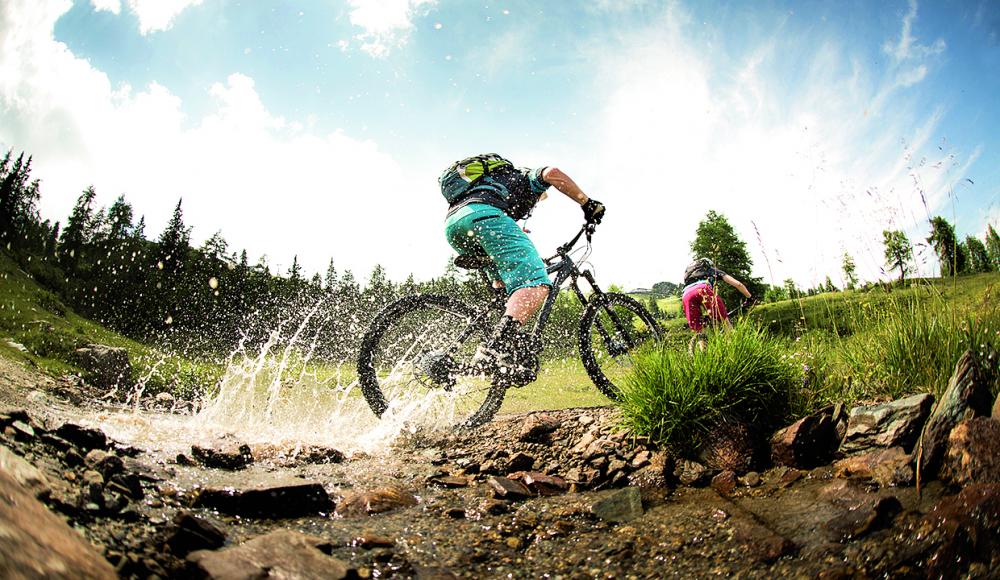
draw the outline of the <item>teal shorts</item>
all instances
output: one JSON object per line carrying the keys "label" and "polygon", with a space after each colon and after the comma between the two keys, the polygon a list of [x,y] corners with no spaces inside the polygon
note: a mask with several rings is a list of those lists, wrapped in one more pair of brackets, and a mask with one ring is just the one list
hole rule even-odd
{"label": "teal shorts", "polygon": [[445,235],[450,245],[460,254],[484,252],[493,259],[494,264],[486,270],[493,280],[499,279],[503,282],[508,295],[519,289],[544,285],[552,287],[545,266],[534,245],[514,220],[500,210],[489,205],[473,203],[459,209],[446,220]]}

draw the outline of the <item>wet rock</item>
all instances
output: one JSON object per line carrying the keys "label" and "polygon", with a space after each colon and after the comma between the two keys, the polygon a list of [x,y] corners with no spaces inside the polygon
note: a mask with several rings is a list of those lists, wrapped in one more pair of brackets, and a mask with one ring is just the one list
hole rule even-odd
{"label": "wet rock", "polygon": [[921,538],[921,542],[912,547],[919,552],[910,557],[924,560],[922,573],[925,577],[944,578],[958,577],[970,564],[976,562],[990,563],[1000,557],[1000,542],[995,531],[1000,529],[1000,484],[972,484],[956,495],[944,498],[927,513],[909,532],[912,537]]}
{"label": "wet rock", "polygon": [[300,458],[300,462],[312,464],[335,464],[342,463],[345,459],[344,453],[334,448],[315,446],[310,446]]}
{"label": "wet rock", "polygon": [[717,494],[713,494],[717,509],[730,516],[728,520],[733,530],[733,538],[740,546],[745,555],[755,562],[769,564],[787,555],[794,553],[797,549],[796,544],[773,530],[762,520],[753,513],[737,504]]}
{"label": "wet rock", "polygon": [[560,422],[552,416],[544,414],[530,414],[522,423],[518,438],[522,442],[541,442],[546,440],[548,435],[554,431],[559,427]]}
{"label": "wet rock", "polygon": [[446,475],[438,475],[440,476],[435,476],[429,479],[430,483],[449,488],[462,488],[470,486],[470,479],[464,476]]}
{"label": "wet rock", "polygon": [[41,441],[59,451],[66,452],[72,448],[72,444],[64,439],[52,433],[44,433],[39,436]]}
{"label": "wet rock", "polygon": [[923,428],[920,445],[920,470],[923,478],[931,479],[936,476],[947,448],[949,433],[961,422],[966,419],[979,416],[989,416],[991,412],[990,405],[991,398],[990,387],[996,371],[996,353],[991,351],[991,356],[985,357],[971,351],[966,351],[958,361],[947,387]]}
{"label": "wet rock", "polygon": [[84,427],[70,423],[65,423],[56,430],[56,435],[61,438],[71,443],[82,450],[87,451],[94,449],[107,449],[108,445],[108,440],[104,433],[100,430]]}
{"label": "wet rock", "polygon": [[112,579],[117,577],[113,568],[80,534],[33,497],[33,493],[17,482],[5,468],[0,468],[0,528],[0,575],[13,578],[42,578],[65,579],[85,578],[98,579]]}
{"label": "wet rock", "polygon": [[552,496],[564,493],[569,490],[569,483],[563,478],[535,472],[530,472],[523,475],[523,481],[528,488],[537,495],[544,496]]}
{"label": "wet rock", "polygon": [[887,403],[877,405],[857,407],[851,410],[846,435],[840,447],[840,453],[849,454],[868,451],[872,448],[902,447],[907,451],[911,450],[919,435],[933,402],[933,396],[925,393],[915,395]]}
{"label": "wet rock", "polygon": [[21,456],[13,452],[4,445],[0,445],[0,471],[6,472],[12,479],[36,496],[46,493],[52,488],[48,477],[44,473]]}
{"label": "wet rock", "polygon": [[250,447],[245,443],[225,437],[217,441],[213,447],[191,446],[192,456],[203,465],[210,468],[233,470],[242,469],[253,463],[253,457]]}
{"label": "wet rock", "polygon": [[103,450],[95,449],[87,453],[84,459],[84,464],[88,467],[96,470],[102,474],[106,480],[111,478],[114,475],[120,473],[124,470],[124,463],[122,459]]}
{"label": "wet rock", "polygon": [[660,450],[650,455],[648,464],[634,472],[630,476],[630,480],[633,485],[649,488],[659,488],[666,487],[669,481],[674,480],[674,469],[675,465],[674,458],[664,450]]}
{"label": "wet rock", "polygon": [[168,536],[166,542],[172,553],[181,559],[196,550],[213,550],[223,547],[226,541],[226,534],[221,524],[208,518],[199,516],[187,511],[180,511],[174,517],[171,525],[167,532]]}
{"label": "wet rock", "polygon": [[713,489],[721,495],[726,496],[732,495],[738,483],[736,473],[730,470],[726,470],[721,472],[712,478],[710,485]]}
{"label": "wet rock", "polygon": [[535,460],[533,456],[522,452],[517,452],[510,457],[507,466],[508,472],[525,471],[531,470],[534,466]]}
{"label": "wet rock", "polygon": [[30,419],[29,413],[25,409],[17,408],[7,408],[0,411],[0,428],[6,427],[17,421],[28,423]]}
{"label": "wet rock", "polygon": [[74,361],[87,372],[87,381],[101,388],[110,388],[129,385],[132,371],[127,350],[123,348],[96,344],[91,344],[75,350],[73,354]]}
{"label": "wet rock", "polygon": [[762,479],[759,473],[754,471],[752,471],[747,473],[738,479],[739,483],[748,487],[756,487],[762,484]]}
{"label": "wet rock", "polygon": [[674,470],[674,474],[683,485],[694,486],[703,485],[708,482],[711,476],[711,471],[705,466],[697,462],[689,460],[681,459],[676,462]]}
{"label": "wet rock", "polygon": [[226,514],[260,518],[292,518],[332,512],[334,505],[324,487],[318,483],[303,483],[292,485],[281,485],[240,490],[229,488],[204,488],[195,498],[194,507],[210,508]]}
{"label": "wet rock", "polygon": [[395,543],[391,538],[379,535],[371,531],[364,531],[362,534],[354,538],[351,542],[351,546],[365,549],[384,548],[394,547]]}
{"label": "wet rock", "polygon": [[774,464],[809,469],[828,463],[839,445],[834,414],[840,407],[831,406],[804,418],[776,432],[771,439],[771,459]]}
{"label": "wet rock", "polygon": [[16,441],[24,442],[33,440],[36,436],[35,430],[27,423],[22,421],[13,421],[9,426],[4,429],[4,432],[9,434],[10,437]]}
{"label": "wet rock", "polygon": [[278,530],[248,541],[238,546],[217,551],[199,550],[188,555],[187,560],[197,573],[214,580],[243,580],[253,578],[309,578],[340,579],[346,577],[348,568],[343,562],[329,555],[332,548],[326,540],[287,530]]}
{"label": "wet rock", "polygon": [[630,462],[631,469],[639,469],[649,464],[652,456],[652,453],[648,450],[643,449],[635,453]]}
{"label": "wet rock", "polygon": [[902,505],[898,499],[892,496],[885,497],[867,497],[832,519],[826,524],[826,528],[833,533],[842,541],[848,541],[862,537],[876,530],[888,528],[897,514],[902,511]]}
{"label": "wet rock", "polygon": [[492,490],[496,498],[505,499],[522,499],[530,497],[533,495],[530,489],[522,482],[505,477],[497,477],[488,478],[487,483]]}
{"label": "wet rock", "polygon": [[834,463],[834,476],[839,477],[868,480],[872,480],[884,487],[891,486],[908,486],[914,482],[913,458],[900,447],[893,447],[885,450],[875,450],[862,454],[849,457]]}
{"label": "wet rock", "polygon": [[972,483],[1000,483],[1000,422],[988,417],[976,417],[962,422],[952,430],[948,440],[947,450],[941,470],[941,479],[957,486],[966,486]]}
{"label": "wet rock", "polygon": [[391,486],[370,491],[346,496],[337,508],[337,514],[344,516],[358,516],[378,514],[398,509],[410,507],[417,505],[418,501],[414,495],[399,487]]}
{"label": "wet rock", "polygon": [[627,487],[610,493],[592,505],[591,510],[597,517],[605,521],[620,523],[629,522],[643,516],[643,511],[640,488],[636,487]]}

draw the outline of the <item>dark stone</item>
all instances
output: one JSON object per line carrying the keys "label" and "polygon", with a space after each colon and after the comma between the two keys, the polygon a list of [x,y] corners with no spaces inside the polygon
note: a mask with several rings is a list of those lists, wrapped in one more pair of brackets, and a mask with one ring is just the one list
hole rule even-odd
{"label": "dark stone", "polygon": [[86,465],[98,471],[108,480],[114,475],[124,472],[124,463],[122,459],[105,451],[96,449],[89,452],[84,459]]}
{"label": "dark stone", "polygon": [[737,478],[736,473],[730,470],[726,470],[721,472],[712,478],[710,486],[721,495],[726,496],[732,495],[737,485]]}
{"label": "dark stone", "polygon": [[947,451],[940,470],[942,479],[956,486],[966,486],[973,483],[1000,483],[1000,422],[988,417],[976,417],[962,422],[952,430],[948,440]]}
{"label": "dark stone", "polygon": [[205,488],[195,498],[194,507],[203,507],[213,509],[226,514],[261,518],[292,518],[331,512],[334,506],[324,487],[318,483],[303,483],[303,484],[236,490],[232,488]]}
{"label": "dark stone", "polygon": [[142,486],[141,479],[135,473],[119,473],[111,476],[111,484],[117,486],[123,494],[133,500],[138,501],[143,499],[145,494]]}
{"label": "dark stone", "polygon": [[521,499],[530,497],[533,495],[530,489],[522,482],[507,478],[498,476],[496,477],[490,477],[487,481],[487,483],[493,491],[495,497],[502,499]]}
{"label": "dark stone", "polygon": [[39,436],[41,441],[59,451],[65,452],[72,448],[72,444],[68,441],[56,435],[49,433],[45,433]]}
{"label": "dark stone", "polygon": [[242,469],[253,463],[253,456],[250,448],[246,443],[224,440],[215,448],[208,448],[197,446],[192,446],[191,450],[194,458],[206,467],[230,470],[237,470]]}
{"label": "dark stone", "polygon": [[107,389],[130,384],[132,370],[127,350],[123,348],[95,344],[91,344],[75,350],[73,354],[74,361],[87,372],[87,380],[96,386]]}
{"label": "dark stone", "polygon": [[337,514],[344,516],[360,516],[376,514],[417,505],[418,501],[414,495],[399,487],[392,486],[346,496],[341,502],[337,509]]}
{"label": "dark stone", "polygon": [[947,387],[923,428],[920,445],[919,460],[919,469],[922,478],[931,479],[937,475],[947,448],[949,433],[963,420],[974,417],[991,415],[991,399],[990,386],[996,373],[997,355],[991,348],[989,354],[984,356],[972,351],[966,351],[960,358],[950,379]]}
{"label": "dark stone", "polygon": [[366,531],[351,541],[351,546],[365,549],[384,548],[389,548],[394,546],[395,542],[390,538],[378,535],[373,532]]}
{"label": "dark stone", "polygon": [[730,524],[733,530],[733,538],[741,547],[746,556],[758,563],[772,563],[780,558],[791,554],[796,551],[797,547],[794,543],[769,527],[753,513],[743,508],[738,504],[714,493],[720,510],[724,513],[730,515]]}
{"label": "dark stone", "polygon": [[681,459],[676,462],[674,470],[674,474],[683,485],[694,486],[703,485],[708,482],[711,476],[711,471],[703,465],[697,462],[689,460]]}
{"label": "dark stone", "polygon": [[841,514],[833,518],[826,524],[826,528],[838,536],[841,541],[853,540],[864,536],[875,530],[888,528],[897,514],[902,511],[902,505],[898,499],[892,496],[884,497],[867,498],[857,505],[852,506]]}
{"label": "dark stone", "polygon": [[523,480],[530,490],[540,496],[549,496],[558,495],[567,492],[569,488],[569,483],[563,478],[535,472],[524,473]]}
{"label": "dark stone", "polygon": [[430,483],[449,488],[461,488],[468,487],[470,483],[469,477],[448,475],[441,475],[439,476],[435,476],[429,479]]}
{"label": "dark stone", "polygon": [[619,523],[632,521],[642,516],[643,512],[640,489],[636,487],[627,487],[608,494],[603,498],[592,505],[591,510],[598,518],[606,521]]}
{"label": "dark stone", "polygon": [[195,573],[203,577],[218,580],[265,578],[320,578],[336,580],[347,577],[348,568],[345,563],[329,555],[332,548],[326,540],[287,530],[278,530],[248,541],[238,546],[215,551],[199,550],[188,555],[187,560],[194,569]]}
{"label": "dark stone", "polygon": [[56,435],[61,438],[71,443],[82,450],[87,451],[94,449],[107,449],[108,445],[108,440],[104,433],[100,430],[83,427],[70,423],[65,423],[56,430]]}
{"label": "dark stone", "polygon": [[17,421],[28,423],[30,419],[30,417],[27,410],[19,408],[9,408],[0,411],[0,428],[6,427]]}
{"label": "dark stone", "polygon": [[341,463],[344,461],[345,457],[344,453],[334,448],[322,447],[317,447],[313,446],[308,448],[307,452],[302,455],[299,459],[304,463],[316,464]]}
{"label": "dark stone", "polygon": [[168,530],[166,543],[175,556],[183,558],[193,551],[202,550],[215,550],[224,546],[227,536],[221,524],[208,518],[199,516],[187,511],[180,511],[173,517],[172,524]]}
{"label": "dark stone", "polygon": [[925,393],[911,396],[884,404],[858,407],[851,410],[848,422],[848,428],[843,442],[840,447],[840,453],[849,454],[869,451],[873,448],[903,447],[908,453],[915,444],[933,403],[933,396]]}
{"label": "dark stone", "polygon": [[24,442],[33,440],[36,436],[35,430],[27,423],[23,421],[14,421],[9,425],[8,429],[13,433],[13,437],[16,441],[20,441]]}
{"label": "dark stone", "polygon": [[518,452],[511,456],[508,462],[507,467],[508,472],[525,471],[531,470],[534,466],[535,458],[532,456],[522,452]]}
{"label": "dark stone", "polygon": [[828,463],[839,445],[833,414],[835,408],[831,406],[801,419],[793,424],[778,431],[771,437],[771,459],[774,464],[792,467],[809,469]]}
{"label": "dark stone", "polygon": [[546,440],[548,435],[554,431],[559,427],[560,422],[552,416],[544,414],[530,414],[522,424],[518,439],[525,442],[541,442]]}

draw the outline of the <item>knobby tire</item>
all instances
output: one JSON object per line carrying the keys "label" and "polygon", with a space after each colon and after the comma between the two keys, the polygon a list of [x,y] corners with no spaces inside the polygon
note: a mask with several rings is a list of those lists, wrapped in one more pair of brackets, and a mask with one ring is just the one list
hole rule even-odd
{"label": "knobby tire", "polygon": [[[636,300],[626,295],[614,293],[605,293],[592,299],[588,304],[581,319],[579,330],[579,344],[581,359],[591,379],[601,392],[613,400],[621,400],[622,378],[631,368],[631,358],[636,350],[644,344],[662,338],[662,331],[649,311]],[[605,334],[613,341],[617,341],[626,351],[615,357],[610,356]],[[636,328],[632,316],[638,317],[644,328]],[[602,363],[613,371],[612,376],[602,367]],[[598,324],[605,330],[603,334],[599,331]]]}

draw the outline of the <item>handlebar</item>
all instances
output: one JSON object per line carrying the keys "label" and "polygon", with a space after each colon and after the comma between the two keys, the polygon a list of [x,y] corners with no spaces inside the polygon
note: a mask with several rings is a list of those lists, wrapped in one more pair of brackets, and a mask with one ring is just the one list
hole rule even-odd
{"label": "handlebar", "polygon": [[582,236],[586,235],[587,242],[590,243],[592,239],[593,234],[596,230],[596,224],[592,222],[585,222],[581,228],[570,241],[558,247],[554,256],[545,259],[544,261],[547,265],[557,258],[566,254],[574,247]]}

